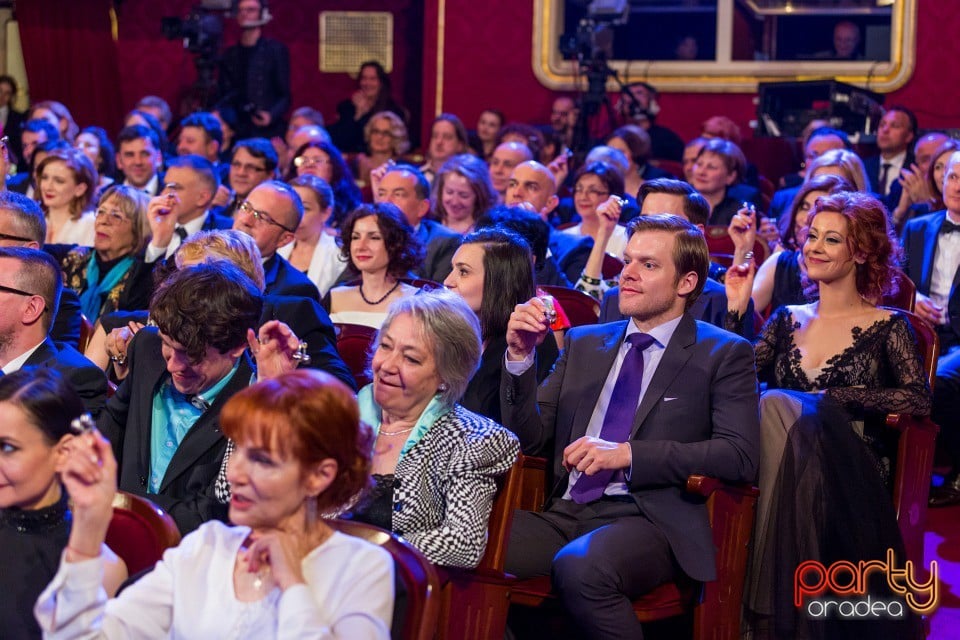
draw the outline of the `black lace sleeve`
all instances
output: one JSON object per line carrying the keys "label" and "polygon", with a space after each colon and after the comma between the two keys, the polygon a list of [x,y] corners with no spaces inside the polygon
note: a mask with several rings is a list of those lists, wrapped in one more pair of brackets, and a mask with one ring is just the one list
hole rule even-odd
{"label": "black lace sleeve", "polygon": [[760,381],[765,382],[772,382],[774,378],[774,368],[776,357],[778,353],[778,348],[785,331],[789,331],[789,311],[784,307],[780,307],[769,317],[762,327],[754,345],[757,374]]}
{"label": "black lace sleeve", "polygon": [[882,341],[882,353],[875,354],[884,359],[881,369],[889,373],[889,379],[880,381],[876,388],[865,387],[835,387],[825,391],[829,396],[847,408],[880,413],[899,413],[917,415],[929,415],[932,403],[932,395],[917,347],[916,337],[906,317],[901,314],[897,314],[890,318],[889,329]]}

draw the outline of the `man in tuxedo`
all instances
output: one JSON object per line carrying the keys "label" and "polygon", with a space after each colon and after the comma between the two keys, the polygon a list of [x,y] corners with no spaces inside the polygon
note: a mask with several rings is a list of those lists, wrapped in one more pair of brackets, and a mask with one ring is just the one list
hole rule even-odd
{"label": "man in tuxedo", "polygon": [[255,284],[235,266],[221,261],[216,264],[197,264],[172,273],[159,287],[151,301],[150,317],[157,325],[140,330],[129,344],[127,355],[129,373],[101,413],[97,427],[111,442],[119,464],[118,489],[148,497],[169,512],[184,534],[210,519],[226,519],[226,506],[215,500],[214,485],[228,442],[219,429],[217,419],[222,406],[234,394],[250,384],[255,370],[246,354],[248,330],[257,326],[263,300]]}
{"label": "man in tuxedo", "polygon": [[[43,249],[46,234],[46,219],[37,202],[19,193],[8,191],[0,192],[0,247],[23,247],[33,249]],[[79,343],[81,323],[81,309],[79,299],[76,293],[67,287],[62,287],[49,332],[50,338],[56,343],[65,343],[76,347]]]}
{"label": "man in tuxedo", "polygon": [[0,249],[0,367],[4,376],[25,367],[50,367],[57,370],[81,397],[86,410],[96,415],[106,401],[107,383],[104,372],[72,347],[64,344],[56,344],[48,336],[52,320],[57,314],[57,304],[62,288],[60,265],[48,254],[35,248],[8,247]]}
{"label": "man in tuxedo", "polygon": [[930,499],[931,506],[939,507],[960,504],[960,152],[951,155],[944,173],[943,196],[946,209],[910,220],[905,225],[902,241],[906,257],[905,271],[917,288],[916,313],[932,324],[939,334],[941,346],[934,389],[932,419],[941,427],[940,441],[950,454],[952,468],[943,485],[932,489]]}
{"label": "man in tuxedo", "polygon": [[902,187],[899,181],[901,170],[910,168],[914,161],[912,150],[912,144],[917,135],[918,125],[916,116],[907,108],[900,106],[893,106],[887,110],[882,117],[877,132],[877,144],[880,154],[864,160],[864,167],[873,189],[890,211],[899,203]]}
{"label": "man in tuxedo", "polygon": [[[511,206],[515,205],[530,209],[539,215],[543,220],[548,221],[551,213],[559,203],[556,179],[551,171],[541,163],[531,160],[520,164],[515,167],[509,179],[504,203]],[[593,238],[561,233],[551,228],[549,242],[549,252],[556,260],[561,271],[570,282],[577,282],[585,266],[593,245]]]}
{"label": "man in tuxedo", "polygon": [[442,283],[452,270],[452,258],[460,243],[461,235],[426,217],[431,208],[429,183],[423,174],[416,168],[410,165],[396,165],[387,169],[378,182],[375,196],[376,202],[390,202],[398,207],[415,231],[415,235],[425,249],[425,258],[414,271],[418,277]]}
{"label": "man in tuxedo", "polygon": [[169,162],[161,194],[149,200],[147,216],[151,231],[151,239],[145,251],[145,261],[149,263],[172,256],[181,243],[198,232],[203,231],[232,228],[233,220],[216,214],[208,209],[220,184],[212,164],[206,159],[196,155],[185,155],[173,158]]}
{"label": "man in tuxedo", "polygon": [[152,197],[160,193],[163,185],[160,173],[163,163],[160,142],[155,132],[149,127],[142,125],[133,125],[123,128],[118,135],[117,142],[116,162],[118,170],[124,175],[123,184],[139,189]]}
{"label": "man in tuxedo", "polygon": [[295,268],[277,253],[277,249],[293,241],[296,230],[302,220],[304,211],[302,202],[297,192],[283,182],[269,180],[258,185],[238,207],[233,223],[233,229],[245,233],[253,238],[261,254],[265,275],[265,293],[271,295],[303,296],[319,302],[319,291],[306,275]]}
{"label": "man in tuxedo", "polygon": [[506,571],[522,578],[548,574],[566,611],[590,638],[643,638],[630,601],[683,575],[701,582],[716,578],[715,554],[705,503],[685,495],[684,488],[690,474],[703,474],[731,482],[754,482],[759,458],[759,408],[753,349],[746,340],[696,320],[687,311],[703,288],[709,259],[703,233],[676,215],[639,216],[630,223],[620,305],[628,321],[572,328],[566,335],[564,350],[552,373],[537,390],[533,350],[550,330],[544,307],[538,298],[517,306],[509,321],[501,391],[504,424],[518,435],[524,454],[550,456],[555,483],[545,513],[516,512],[507,549]]}

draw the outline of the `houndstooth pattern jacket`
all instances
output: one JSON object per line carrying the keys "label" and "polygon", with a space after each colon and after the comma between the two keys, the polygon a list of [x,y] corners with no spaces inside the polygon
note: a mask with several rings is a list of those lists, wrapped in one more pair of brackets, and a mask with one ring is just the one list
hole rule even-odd
{"label": "houndstooth pattern jacket", "polygon": [[436,421],[422,438],[399,462],[395,471],[394,502],[392,529],[420,550],[432,563],[453,567],[474,568],[482,558],[487,542],[487,528],[496,489],[496,478],[506,473],[516,461],[519,451],[519,442],[514,434],[495,422],[457,405]]}

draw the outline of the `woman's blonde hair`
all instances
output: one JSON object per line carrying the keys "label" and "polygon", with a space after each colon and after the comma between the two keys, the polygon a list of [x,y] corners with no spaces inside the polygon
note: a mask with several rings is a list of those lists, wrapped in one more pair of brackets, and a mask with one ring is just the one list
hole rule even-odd
{"label": "woman's blonde hair", "polygon": [[186,264],[208,263],[218,260],[225,260],[235,265],[250,277],[262,294],[265,288],[265,274],[259,249],[253,239],[245,233],[233,230],[215,230],[200,232],[193,235],[178,248],[175,259],[178,270]]}
{"label": "woman's blonde hair", "polygon": [[857,192],[869,194],[872,189],[862,161],[855,152],[844,149],[833,149],[822,154],[808,165],[807,173],[808,179],[814,177],[818,169],[826,167],[836,167],[840,170],[839,174],[856,187]]}
{"label": "woman's blonde hair", "polygon": [[147,215],[147,210],[150,198],[142,191],[130,186],[119,184],[114,184],[107,188],[99,199],[98,208],[104,206],[109,199],[114,199],[118,208],[128,220],[132,220],[133,226],[134,245],[131,253],[137,253],[145,247],[151,238],[151,232]]}

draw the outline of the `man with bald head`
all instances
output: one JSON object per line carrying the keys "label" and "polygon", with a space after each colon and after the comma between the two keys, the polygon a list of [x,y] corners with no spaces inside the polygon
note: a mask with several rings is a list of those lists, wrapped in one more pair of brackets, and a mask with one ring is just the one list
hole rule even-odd
{"label": "man with bald head", "polygon": [[234,219],[233,229],[247,234],[252,237],[261,253],[265,275],[265,293],[269,295],[300,296],[319,301],[319,293],[315,285],[303,274],[277,253],[277,249],[293,241],[296,230],[302,219],[304,211],[300,197],[290,186],[280,181],[268,180],[255,187],[238,207]]}
{"label": "man with bald head", "polygon": [[494,190],[498,193],[500,203],[505,202],[505,196],[511,174],[514,168],[521,163],[533,160],[533,155],[528,146],[520,142],[505,142],[497,146],[489,162],[489,173]]}
{"label": "man with bald head", "polygon": [[[536,212],[543,220],[548,221],[550,214],[556,207],[558,203],[556,179],[550,170],[540,163],[530,160],[516,166],[510,176],[505,196],[505,203],[509,205],[517,205]],[[572,283],[579,279],[590,253],[593,243],[593,238],[560,233],[551,227],[549,246],[549,252],[557,261],[559,268]]]}

